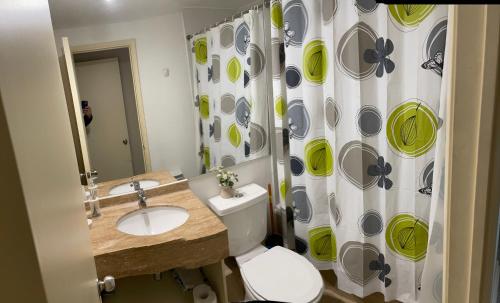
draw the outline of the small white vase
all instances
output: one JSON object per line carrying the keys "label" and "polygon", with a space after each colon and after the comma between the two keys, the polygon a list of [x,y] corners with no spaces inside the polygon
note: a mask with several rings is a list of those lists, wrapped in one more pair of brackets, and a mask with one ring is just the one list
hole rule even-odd
{"label": "small white vase", "polygon": [[226,199],[234,197],[235,191],[233,188],[233,187],[228,186],[224,186],[219,184],[220,190],[220,195],[221,197]]}

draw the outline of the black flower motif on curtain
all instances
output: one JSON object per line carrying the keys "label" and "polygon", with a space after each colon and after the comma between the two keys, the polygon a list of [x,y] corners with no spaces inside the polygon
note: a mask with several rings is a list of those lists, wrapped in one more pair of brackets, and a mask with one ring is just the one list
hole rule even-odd
{"label": "black flower motif on curtain", "polygon": [[392,166],[387,162],[385,162],[384,157],[380,156],[379,155],[378,160],[376,165],[371,165],[369,166],[367,171],[368,175],[373,176],[379,176],[378,185],[380,188],[384,188],[388,191],[393,185],[393,183],[388,177],[392,170]]}
{"label": "black flower motif on curtain", "polygon": [[394,47],[393,43],[390,39],[386,39],[384,44],[384,38],[381,37],[376,40],[375,49],[366,49],[364,53],[364,58],[365,62],[372,64],[377,64],[376,75],[378,78],[382,77],[384,73],[384,69],[388,74],[394,71],[395,67],[395,63],[388,56],[394,51]]}
{"label": "black flower motif on curtain", "polygon": [[385,258],[383,254],[379,254],[378,260],[374,260],[369,263],[369,269],[375,271],[379,271],[378,278],[379,280],[383,281],[386,288],[390,286],[392,282],[392,280],[386,276],[390,273],[391,269],[390,265],[385,263]]}

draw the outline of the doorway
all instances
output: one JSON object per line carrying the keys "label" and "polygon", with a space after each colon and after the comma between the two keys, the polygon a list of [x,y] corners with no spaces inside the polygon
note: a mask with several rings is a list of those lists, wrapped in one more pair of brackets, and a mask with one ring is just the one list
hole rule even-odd
{"label": "doorway", "polygon": [[126,42],[111,49],[108,44],[76,47],[71,48],[75,65],[75,71],[81,102],[91,107],[92,121],[86,121],[85,131],[88,143],[88,153],[93,169],[99,170],[99,180],[106,181],[128,177],[150,171],[150,164],[146,132],[145,128],[138,75],[135,57],[131,48]]}

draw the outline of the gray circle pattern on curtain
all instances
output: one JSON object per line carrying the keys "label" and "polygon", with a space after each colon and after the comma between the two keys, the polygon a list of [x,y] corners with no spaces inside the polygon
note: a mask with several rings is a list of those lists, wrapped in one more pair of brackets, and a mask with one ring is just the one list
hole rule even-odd
{"label": "gray circle pattern on curtain", "polygon": [[325,110],[325,116],[327,124],[328,124],[329,128],[333,130],[337,125],[339,122],[341,118],[341,111],[337,103],[330,97],[326,99]]}
{"label": "gray circle pattern on curtain", "polygon": [[368,137],[376,135],[381,131],[382,127],[382,117],[378,109],[374,106],[369,105],[365,105],[359,110],[357,117],[357,126],[359,131],[363,136]]}
{"label": "gray circle pattern on curtain", "polygon": [[242,22],[238,27],[235,34],[235,43],[237,52],[241,55],[246,55],[247,48],[250,41],[250,31],[248,26],[246,22]]}
{"label": "gray circle pattern on curtain", "polygon": [[372,176],[368,174],[368,167],[378,165],[378,153],[373,147],[365,143],[354,140],[344,145],[339,152],[338,161],[339,170],[346,179],[357,187],[363,190],[367,189],[378,183],[379,176]]}
{"label": "gray circle pattern on curtain", "polygon": [[288,105],[287,116],[288,114],[289,126],[290,134],[292,138],[301,139],[305,138],[309,130],[311,121],[310,122],[310,117],[308,111],[304,105],[302,100],[292,100]]}
{"label": "gray circle pattern on curtain", "polygon": [[359,221],[359,224],[362,234],[367,237],[371,237],[377,235],[381,233],[383,229],[383,222],[380,213],[375,210],[368,210],[368,211],[364,213],[361,217]]}
{"label": "gray circle pattern on curtain", "polygon": [[356,7],[361,13],[365,13],[366,14],[374,12],[377,8],[378,7],[378,3],[374,0],[355,0],[354,2]]}
{"label": "gray circle pattern on curtain", "polygon": [[266,144],[267,136],[265,129],[261,126],[255,123],[251,122],[250,125],[250,130],[249,134],[250,138],[250,154],[253,154],[259,152],[264,148]]}
{"label": "gray circle pattern on curtain", "polygon": [[378,275],[378,271],[370,269],[370,263],[378,259],[380,253],[378,249],[375,245],[368,243],[363,243],[355,241],[348,241],[342,246],[339,252],[338,259],[347,277],[353,282],[361,286],[365,285],[372,279]]}
{"label": "gray circle pattern on curtain", "polygon": [[250,77],[251,79],[256,77],[260,75],[264,69],[266,63],[265,56],[262,50],[255,44],[251,43],[249,46],[250,54]]}
{"label": "gray circle pattern on curtain", "polygon": [[302,76],[300,71],[298,67],[294,66],[288,66],[285,71],[286,83],[287,87],[291,89],[296,88],[301,84],[302,80]]}
{"label": "gray circle pattern on curtain", "polygon": [[300,222],[305,223],[309,223],[312,217],[312,208],[311,203],[307,195],[305,186],[293,186],[292,189],[292,193],[295,210],[294,209],[295,215],[295,219]]}
{"label": "gray circle pattern on curtain", "polygon": [[300,0],[292,0],[287,3],[283,9],[284,26],[285,40],[288,44],[294,46],[298,46],[302,45],[307,31],[309,21],[307,11],[302,1]]}
{"label": "gray circle pattern on curtain", "polygon": [[230,24],[225,24],[221,27],[220,34],[220,43],[223,48],[229,48],[233,46],[234,42],[234,29],[232,25]]}
{"label": "gray circle pattern on curtain", "polygon": [[335,14],[337,10],[338,5],[337,0],[322,0],[322,14],[323,22],[328,23],[332,21]]}
{"label": "gray circle pattern on curtain", "polygon": [[364,54],[366,50],[373,49],[377,38],[377,35],[369,25],[363,22],[359,22],[351,27],[341,38],[338,44],[337,52],[336,56],[338,65],[343,72],[354,79],[366,79],[372,76],[375,72],[377,68],[377,64],[369,63],[364,60]]}
{"label": "gray circle pattern on curtain", "polygon": [[241,97],[236,103],[236,120],[238,124],[246,128],[248,127],[250,121],[250,117],[251,109],[250,110],[251,105],[250,104],[245,97]]}
{"label": "gray circle pattern on curtain", "polygon": [[234,95],[230,94],[231,93],[227,93],[221,96],[221,111],[226,114],[233,114],[235,111],[235,99]]}

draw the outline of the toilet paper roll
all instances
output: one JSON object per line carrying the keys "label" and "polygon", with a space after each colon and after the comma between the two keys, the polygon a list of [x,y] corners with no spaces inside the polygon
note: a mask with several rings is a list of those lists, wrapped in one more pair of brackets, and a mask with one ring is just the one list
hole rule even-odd
{"label": "toilet paper roll", "polygon": [[204,284],[199,284],[201,285],[196,286],[193,290],[194,303],[217,303],[217,298],[215,292],[208,285]]}

